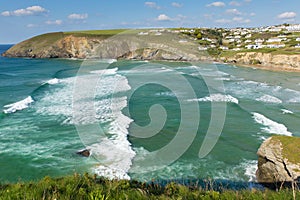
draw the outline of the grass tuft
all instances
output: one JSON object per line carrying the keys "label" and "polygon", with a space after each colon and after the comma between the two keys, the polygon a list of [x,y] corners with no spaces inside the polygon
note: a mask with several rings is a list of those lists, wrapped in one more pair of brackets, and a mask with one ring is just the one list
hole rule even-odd
{"label": "grass tuft", "polygon": [[[0,199],[81,199],[94,200],[123,199],[194,199],[222,199],[226,200],[237,199],[293,199],[293,192],[289,189],[284,189],[277,192],[270,190],[239,190],[237,191],[224,189],[220,191],[209,190],[204,188],[198,187],[184,186],[177,183],[170,183],[164,186],[162,186],[156,183],[142,183],[137,181],[119,180],[109,180],[86,174],[83,175],[75,174],[74,175],[61,178],[54,179],[48,176],[37,182],[32,182],[0,185]],[[297,191],[296,196],[300,195],[300,191]]]}

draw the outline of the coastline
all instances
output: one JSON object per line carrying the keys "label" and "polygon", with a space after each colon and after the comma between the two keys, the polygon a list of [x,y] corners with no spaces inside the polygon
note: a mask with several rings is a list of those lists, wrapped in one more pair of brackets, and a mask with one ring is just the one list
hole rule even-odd
{"label": "coastline", "polygon": [[92,35],[88,33],[81,34],[64,32],[50,33],[37,36],[21,42],[11,47],[1,55],[5,57],[18,57],[38,59],[43,58],[49,59],[53,58],[60,59],[78,60],[91,59],[105,59],[155,61],[190,62],[206,62],[211,63],[216,62],[235,65],[242,67],[255,68],[269,71],[288,72],[300,72],[300,54],[294,54],[280,53],[275,51],[267,52],[257,50],[249,51],[223,51],[219,54],[215,54],[209,50],[199,50],[199,44],[191,37],[185,35],[164,30],[159,37],[154,34],[140,36],[137,31],[130,32],[124,36],[114,32],[115,35],[106,35],[106,32],[98,31],[98,35]]}
{"label": "coastline", "polygon": [[262,66],[264,65],[255,64],[257,65],[253,64],[237,63],[235,63],[227,62],[217,61],[218,63],[225,64],[234,65],[238,67],[249,68],[262,70],[276,72],[290,72],[288,73],[295,72],[300,73],[300,68],[295,68],[279,67],[275,67],[270,65]]}

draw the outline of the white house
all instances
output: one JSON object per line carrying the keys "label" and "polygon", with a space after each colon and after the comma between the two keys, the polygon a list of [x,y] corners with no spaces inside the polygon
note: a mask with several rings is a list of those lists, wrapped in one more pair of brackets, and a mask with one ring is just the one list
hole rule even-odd
{"label": "white house", "polygon": [[150,33],[146,32],[139,32],[138,35],[148,35]]}
{"label": "white house", "polygon": [[247,47],[245,48],[250,49],[259,49],[263,48],[263,45],[251,44],[245,46]]}
{"label": "white house", "polygon": [[255,42],[257,44],[265,42],[264,41],[264,39],[256,39]]}
{"label": "white house", "polygon": [[300,31],[300,24],[295,24],[297,25],[291,25],[285,28],[290,32]]}
{"label": "white house", "polygon": [[240,51],[242,49],[240,48],[235,48],[231,50],[235,51]]}
{"label": "white house", "polygon": [[269,43],[273,43],[280,42],[282,41],[282,38],[270,38],[265,42]]}
{"label": "white house", "polygon": [[284,48],[285,46],[285,44],[269,44],[265,46],[268,48]]}
{"label": "white house", "polygon": [[225,46],[220,46],[220,49],[224,50],[228,50],[229,48]]}
{"label": "white house", "polygon": [[244,37],[247,39],[252,37],[252,34],[249,34]]}
{"label": "white house", "polygon": [[199,46],[198,49],[201,51],[205,51],[209,48],[203,46]]}

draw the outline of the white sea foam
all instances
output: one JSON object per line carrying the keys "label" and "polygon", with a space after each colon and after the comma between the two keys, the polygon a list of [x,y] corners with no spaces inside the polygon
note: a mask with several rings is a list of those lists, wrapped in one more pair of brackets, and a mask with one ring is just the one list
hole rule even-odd
{"label": "white sea foam", "polygon": [[249,176],[249,182],[253,182],[256,181],[256,172],[258,168],[257,165],[257,161],[255,160],[251,160],[253,161],[247,161],[241,164],[245,169],[245,174],[248,178]]}
{"label": "white sea foam", "polygon": [[231,79],[232,78],[222,77],[218,77],[220,78],[215,78],[215,80],[226,81],[230,81]]}
{"label": "white sea foam", "polygon": [[261,129],[266,132],[272,134],[277,134],[281,135],[292,136],[292,133],[288,131],[287,127],[284,125],[276,122],[268,118],[261,114],[257,113],[252,113],[253,115],[254,120],[258,123],[263,125],[265,127],[261,128]]}
{"label": "white sea foam", "polygon": [[237,104],[239,103],[238,99],[235,98],[230,95],[218,94],[210,94],[212,95],[203,98],[195,99],[188,100],[188,101],[192,101],[207,102],[228,102]]}
{"label": "white sea foam", "polygon": [[51,85],[54,85],[60,83],[60,80],[56,78],[54,78],[46,82],[47,83]]}
{"label": "white sea foam", "polygon": [[282,113],[285,114],[293,114],[293,112],[289,110],[285,109],[281,109]]}
{"label": "white sea foam", "polygon": [[111,69],[97,70],[91,71],[90,73],[94,74],[109,75],[115,75],[118,70],[118,68],[113,68]]}
{"label": "white sea foam", "polygon": [[256,102],[257,101],[268,103],[273,103],[278,104],[282,103],[282,99],[281,101],[280,99],[270,95],[264,95],[258,98],[256,98]]}
{"label": "white sea foam", "polygon": [[5,104],[4,108],[8,108],[2,111],[7,114],[8,113],[14,113],[14,112],[22,110],[28,108],[30,104],[34,102],[34,101],[31,96],[28,96],[28,97],[22,100],[12,104],[6,105]]}
{"label": "white sea foam", "polygon": [[159,92],[154,94],[156,95],[154,96],[164,96],[171,97],[175,97],[175,94],[172,92]]}
{"label": "white sea foam", "polygon": [[[77,77],[62,79],[60,84],[64,87],[54,88],[47,93],[37,102],[36,109],[39,114],[48,115],[53,115],[61,117],[65,120],[61,122],[66,124],[85,125],[99,123],[101,127],[109,136],[99,134],[98,140],[93,143],[89,144],[86,148],[90,149],[94,157],[99,161],[99,165],[93,168],[96,174],[112,179],[129,179],[127,173],[132,163],[135,153],[131,148],[131,145],[127,139],[128,131],[127,129],[132,120],[126,116],[121,112],[123,108],[127,106],[127,97],[121,93],[131,89],[125,76],[117,74],[117,68],[104,70],[92,71],[88,74],[80,76],[86,80],[86,84],[93,84],[94,93],[92,97],[78,95],[76,101],[79,108],[74,110],[72,106],[72,99],[74,95],[74,85]],[[85,85],[80,85],[84,91]],[[99,73],[102,76],[99,78]]]}

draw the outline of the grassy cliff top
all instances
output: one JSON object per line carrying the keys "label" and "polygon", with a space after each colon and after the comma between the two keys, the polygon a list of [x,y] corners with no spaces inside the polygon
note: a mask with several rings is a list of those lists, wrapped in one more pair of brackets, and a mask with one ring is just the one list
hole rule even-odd
{"label": "grassy cliff top", "polygon": [[[277,192],[270,190],[257,190],[255,189],[232,191],[220,187],[218,192],[210,188],[208,184],[204,189],[198,186],[186,186],[175,183],[170,183],[164,186],[154,183],[143,183],[135,181],[119,180],[112,180],[112,181],[94,176],[94,178],[86,174],[83,176],[76,174],[73,176],[69,176],[61,178],[55,179],[48,177],[36,182],[9,184],[0,184],[0,199],[81,199],[100,199],[104,200],[113,199],[134,199],[138,200],[143,199],[211,199],[222,199],[226,200],[237,199],[293,199],[293,194],[292,190],[284,189]],[[299,197],[300,193],[296,191],[296,196]]]}
{"label": "grassy cliff top", "polygon": [[272,139],[273,141],[277,141],[281,142],[283,150],[282,149],[283,157],[288,159],[291,163],[298,164],[300,164],[300,138],[296,137],[284,136],[273,136]]}

